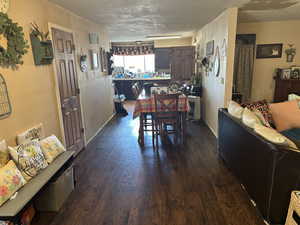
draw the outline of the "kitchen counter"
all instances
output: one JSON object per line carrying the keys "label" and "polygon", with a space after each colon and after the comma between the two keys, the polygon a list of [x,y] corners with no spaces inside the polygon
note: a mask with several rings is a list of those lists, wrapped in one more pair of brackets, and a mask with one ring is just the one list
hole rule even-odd
{"label": "kitchen counter", "polygon": [[171,80],[171,77],[155,77],[151,78],[114,78],[111,80],[118,81],[140,81],[155,80]]}

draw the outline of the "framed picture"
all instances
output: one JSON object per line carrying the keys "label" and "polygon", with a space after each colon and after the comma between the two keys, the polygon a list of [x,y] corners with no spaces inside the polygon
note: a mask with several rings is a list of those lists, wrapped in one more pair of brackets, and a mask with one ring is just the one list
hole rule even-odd
{"label": "framed picture", "polygon": [[214,53],[214,40],[207,42],[206,47],[206,56],[212,56]]}
{"label": "framed picture", "polygon": [[291,72],[290,80],[291,79],[300,79],[300,67],[292,67]]}
{"label": "framed picture", "polygon": [[98,52],[94,50],[90,50],[91,66],[93,71],[94,70],[99,69],[99,56]]}
{"label": "framed picture", "polygon": [[280,79],[282,79],[286,80],[291,78],[291,69],[289,68],[285,69],[283,69],[281,70]]}
{"label": "framed picture", "polygon": [[279,44],[267,44],[257,45],[256,58],[281,58],[282,56],[282,50],[283,44],[281,43]]}

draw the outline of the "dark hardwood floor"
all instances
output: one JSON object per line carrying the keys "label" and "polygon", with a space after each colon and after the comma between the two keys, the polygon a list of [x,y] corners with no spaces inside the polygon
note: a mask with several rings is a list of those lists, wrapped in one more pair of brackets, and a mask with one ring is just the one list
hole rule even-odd
{"label": "dark hardwood floor", "polygon": [[181,148],[176,148],[169,145],[160,147],[159,152],[154,152],[152,148],[151,136],[146,136],[146,147],[142,150],[137,143],[138,127],[138,119],[132,120],[132,113],[125,117],[116,117],[108,125],[88,146],[86,150],[80,154],[76,160],[78,181],[76,189],[58,214],[37,214],[35,225],[118,225],[263,225],[264,223],[235,178],[217,156],[216,138],[203,123],[198,124],[188,123],[188,132],[187,145]]}

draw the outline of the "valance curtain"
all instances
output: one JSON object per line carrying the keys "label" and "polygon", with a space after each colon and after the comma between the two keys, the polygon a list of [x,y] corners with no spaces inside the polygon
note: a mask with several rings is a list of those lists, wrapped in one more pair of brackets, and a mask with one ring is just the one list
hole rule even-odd
{"label": "valance curtain", "polygon": [[154,54],[154,42],[113,42],[111,51],[113,55],[121,55],[126,56],[141,55]]}

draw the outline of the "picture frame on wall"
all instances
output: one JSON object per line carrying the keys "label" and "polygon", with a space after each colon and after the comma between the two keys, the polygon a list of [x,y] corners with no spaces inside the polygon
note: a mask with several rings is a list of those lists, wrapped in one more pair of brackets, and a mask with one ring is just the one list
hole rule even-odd
{"label": "picture frame on wall", "polygon": [[91,66],[92,70],[96,70],[99,69],[100,62],[99,61],[99,56],[98,52],[94,50],[90,50],[89,53],[90,51]]}
{"label": "picture frame on wall", "polygon": [[282,52],[283,44],[281,43],[278,43],[274,44],[263,44],[257,45],[256,53],[256,57],[257,59],[270,58],[281,58],[282,56]]}
{"label": "picture frame on wall", "polygon": [[207,42],[206,47],[206,56],[210,56],[214,55],[214,40]]}

